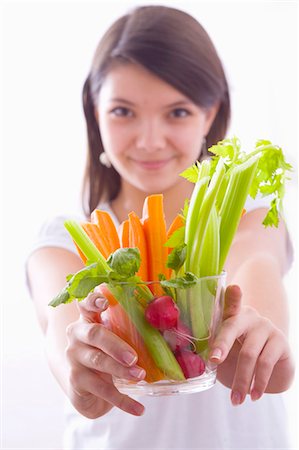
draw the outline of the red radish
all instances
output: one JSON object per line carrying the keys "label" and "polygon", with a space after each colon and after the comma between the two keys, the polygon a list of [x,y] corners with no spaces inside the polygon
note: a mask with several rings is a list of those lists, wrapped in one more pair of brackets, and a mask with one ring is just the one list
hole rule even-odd
{"label": "red radish", "polygon": [[179,310],[172,298],[169,296],[162,296],[156,298],[149,303],[145,311],[145,317],[148,322],[154,327],[160,330],[160,331],[164,331],[174,327],[177,325],[179,314]]}
{"label": "red radish", "polygon": [[178,320],[177,325],[175,328],[164,331],[163,336],[173,351],[176,351],[180,349],[185,348],[191,345],[192,343],[192,332],[187,325],[185,325],[182,321]]}
{"label": "red radish", "polygon": [[203,374],[205,370],[205,363],[201,357],[197,354],[189,350],[184,349],[176,352],[175,356],[177,360],[180,365],[185,377],[187,378],[191,378],[199,376]]}

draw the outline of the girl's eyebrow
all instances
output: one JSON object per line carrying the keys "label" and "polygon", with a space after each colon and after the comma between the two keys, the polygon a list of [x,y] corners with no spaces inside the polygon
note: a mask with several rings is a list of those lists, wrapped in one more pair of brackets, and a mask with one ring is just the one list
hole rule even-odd
{"label": "girl's eyebrow", "polygon": [[188,99],[185,100],[181,100],[170,104],[165,107],[175,107],[179,106],[190,105],[194,103],[190,100],[186,100]]}
{"label": "girl's eyebrow", "polygon": [[128,104],[128,105],[133,106],[134,104],[134,103],[130,101],[123,98],[117,97],[113,97],[115,98],[111,98],[110,101],[112,102],[116,102]]}
{"label": "girl's eyebrow", "polygon": [[[180,100],[173,103],[171,103],[165,106],[165,108],[171,108],[179,106],[190,105],[194,103],[190,100],[186,99],[183,100]],[[130,106],[134,106],[135,105],[134,102],[132,102],[126,99],[119,97],[115,97],[110,99],[111,102],[117,102],[126,104]]]}

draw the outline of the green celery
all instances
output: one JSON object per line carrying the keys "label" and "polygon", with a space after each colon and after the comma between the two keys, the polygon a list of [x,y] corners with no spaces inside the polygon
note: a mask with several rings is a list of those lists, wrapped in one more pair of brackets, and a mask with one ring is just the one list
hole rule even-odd
{"label": "green celery", "polygon": [[87,259],[87,263],[90,264],[97,262],[101,262],[103,270],[107,272],[111,271],[111,269],[106,261],[104,257],[101,253],[96,247],[87,234],[79,224],[75,221],[71,220],[64,221],[64,225],[67,230],[82,252],[83,252]]}
{"label": "green celery", "polygon": [[184,380],[185,378],[180,366],[177,361],[173,353],[165,340],[159,331],[151,326],[145,319],[144,309],[134,297],[132,299],[132,294],[129,287],[118,285],[119,286],[108,286],[110,291],[125,310],[134,324],[141,336],[145,344],[157,366],[167,377],[173,380]]}
{"label": "green celery", "polygon": [[219,231],[220,229],[220,218],[217,212],[216,206],[214,205],[211,210],[209,218],[205,236],[202,247],[202,251],[199,256],[198,263],[200,270],[201,277],[217,275],[219,274],[220,241]]}
{"label": "green celery", "polygon": [[[211,322],[214,302],[214,293],[217,283],[215,280],[212,280],[199,283],[192,289],[192,297],[189,298],[189,314],[191,319],[192,331],[193,335],[196,339],[195,344],[197,352],[201,352],[207,348],[209,336],[209,330]],[[220,220],[217,213],[215,204],[211,209],[201,254],[198,261],[198,265],[200,269],[201,277],[218,275],[219,271],[219,263],[220,245],[219,232]]]}
{"label": "green celery", "polygon": [[198,224],[200,210],[203,200],[209,181],[209,177],[205,176],[204,178],[200,179],[197,182],[195,186],[191,197],[188,211],[186,220],[185,231],[185,243],[187,244],[186,263],[186,270],[189,270],[191,256],[192,250],[192,245],[189,244],[195,235]]}
{"label": "green celery", "polygon": [[[225,176],[225,166],[223,160],[219,159],[218,163],[207,190],[201,203],[199,211],[193,208],[188,210],[187,221],[189,214],[196,216],[196,222],[192,217],[189,219],[191,223],[194,223],[194,227],[191,231],[189,239],[186,239],[187,248],[191,249],[190,256],[185,265],[186,271],[190,271],[198,277],[202,277],[200,263],[205,264],[202,259],[204,255],[203,249],[207,248],[206,239],[210,240],[211,234],[207,233],[208,225],[212,228],[211,233],[219,230],[214,228],[217,227],[218,221],[215,215],[216,211],[215,206],[220,187]],[[202,350],[202,347],[207,345],[207,342],[203,339],[208,338],[208,328],[209,324],[205,319],[204,315],[205,311],[203,304],[206,300],[202,296],[200,283],[189,297],[188,306],[191,322],[193,336],[198,339],[196,347],[198,351]]]}
{"label": "green celery", "polygon": [[[210,183],[199,210],[194,209],[188,210],[187,221],[189,212],[191,216],[189,220],[194,225],[188,237],[186,240],[187,248],[191,249],[189,258],[186,258],[186,271],[190,271],[197,276],[201,276],[200,272],[200,268],[198,265],[198,261],[201,255],[210,213],[217,200],[218,193],[225,175],[225,168],[223,160],[219,159],[217,166]],[[191,217],[195,214],[196,220]]]}
{"label": "green celery", "polygon": [[219,270],[221,272],[240,221],[243,208],[256,172],[257,166],[260,158],[256,155],[245,162],[234,167],[231,171],[229,181],[224,198],[221,205],[220,212],[221,221],[220,228],[220,247]]}

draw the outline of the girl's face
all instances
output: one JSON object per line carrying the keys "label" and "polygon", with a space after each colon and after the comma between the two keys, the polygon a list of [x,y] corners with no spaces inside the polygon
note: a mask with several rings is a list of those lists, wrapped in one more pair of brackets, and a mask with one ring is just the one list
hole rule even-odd
{"label": "girl's face", "polygon": [[203,139],[208,132],[216,113],[216,107],[208,111],[199,107],[173,87],[140,66],[136,64],[127,64],[115,67],[107,75],[102,86],[96,111],[99,123],[103,146],[112,164],[122,178],[122,185],[127,184],[146,193],[162,193],[178,182],[178,174],[195,162],[199,157]]}

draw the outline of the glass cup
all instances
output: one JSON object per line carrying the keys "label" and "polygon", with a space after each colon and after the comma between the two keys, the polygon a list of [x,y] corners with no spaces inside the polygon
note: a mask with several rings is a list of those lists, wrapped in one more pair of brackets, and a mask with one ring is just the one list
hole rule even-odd
{"label": "glass cup", "polygon": [[145,369],[146,373],[145,379],[141,381],[133,381],[114,377],[114,383],[120,392],[131,395],[172,395],[182,393],[195,393],[211,388],[216,382],[216,365],[210,362],[208,358],[211,346],[221,323],[223,311],[226,273],[220,275],[200,278],[196,283],[188,287],[163,287],[161,282],[149,282],[133,286],[127,283],[121,283],[110,286],[102,285],[102,292],[109,301],[107,319],[111,330],[135,349],[138,355],[137,365]]}

